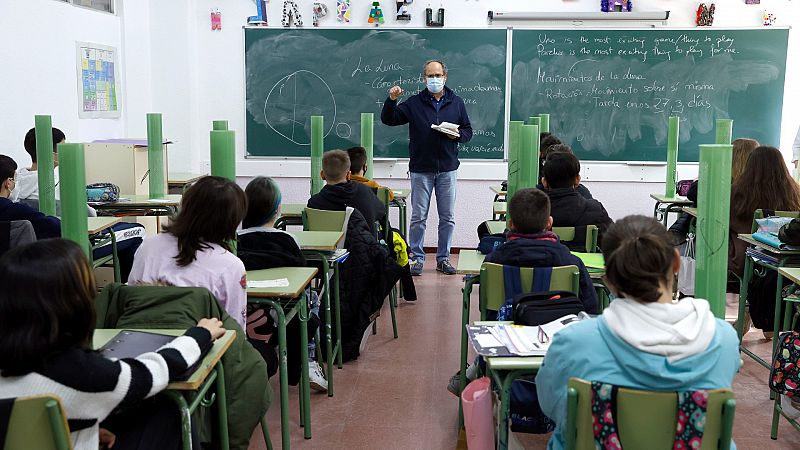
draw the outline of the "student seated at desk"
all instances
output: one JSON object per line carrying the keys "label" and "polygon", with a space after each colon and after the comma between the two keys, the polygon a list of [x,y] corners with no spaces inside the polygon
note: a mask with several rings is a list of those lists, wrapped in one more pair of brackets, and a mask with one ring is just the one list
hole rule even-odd
{"label": "student seated at desk", "polygon": [[136,253],[129,281],[130,284],[161,284],[179,287],[204,287],[212,293],[227,312],[242,328],[246,330],[246,274],[243,262],[232,252],[231,242],[236,240],[236,231],[247,211],[247,199],[242,189],[235,183],[223,177],[206,176],[201,178],[188,188],[183,195],[180,210],[169,225],[164,227],[165,232],[147,238]]}
{"label": "student seated at desk", "polygon": [[550,200],[541,190],[528,188],[517,191],[509,202],[509,231],[506,237],[506,242],[502,244],[486,257],[485,262],[522,267],[553,267],[569,265],[578,266],[580,273],[580,288],[579,297],[585,307],[586,312],[593,314],[597,312],[598,300],[592,281],[584,264],[579,258],[571,254],[568,248],[560,242],[558,237],[550,231],[553,221],[550,215]]}
{"label": "student seated at desk", "polygon": [[[599,230],[598,243],[602,240],[603,233],[613,222],[601,203],[597,200],[584,198],[577,190],[581,180],[580,173],[580,163],[572,153],[564,152],[554,152],[549,154],[543,169],[542,183],[551,203],[551,215],[553,219],[553,227],[574,227],[590,225],[596,225]],[[571,250],[581,251],[579,247]]]}
{"label": "student seated at desk", "polygon": [[163,390],[174,375],[180,374],[197,361],[203,351],[226,332],[219,319],[201,319],[197,325],[156,352],[146,353],[135,358],[116,360],[108,359],[91,349],[95,327],[95,296],[97,292],[91,267],[77,244],[63,239],[49,239],[13,249],[0,258],[0,329],[4,330],[0,344],[0,399],[38,395],[54,395],[59,397],[69,423],[72,445],[75,450],[97,450],[102,445],[113,444],[113,449],[181,449],[181,419],[174,403],[158,399],[143,400]]}
{"label": "student seated at desk", "polygon": [[[10,198],[16,184],[16,173],[17,165],[15,161],[6,155],[0,155],[0,221],[9,221],[26,220],[31,222],[37,239],[47,239],[61,236],[61,222],[57,217],[48,216],[25,204],[12,202]],[[143,226],[138,224],[121,223],[110,227],[118,236],[117,246],[121,280],[126,283],[132,267],[135,253],[141,244],[145,234]],[[93,250],[93,257],[97,259],[110,255],[113,250],[111,242]],[[123,239],[122,235],[126,235]]]}
{"label": "student seated at desk", "polygon": [[[741,174],[736,180],[731,188],[729,246],[728,269],[741,279],[744,270],[745,254],[748,244],[737,238],[738,234],[751,234],[755,209],[765,209],[779,211],[800,211],[800,189],[791,176],[779,150],[769,146],[760,146],[751,153]],[[748,295],[748,300],[754,325],[765,331],[764,336],[771,339],[774,320],[774,301],[759,303],[755,296]],[[768,298],[773,299],[777,281],[773,278],[770,283],[765,283],[764,291],[770,292]],[[729,290],[738,293],[738,287],[730,285]]]}
{"label": "student seated at desk", "polygon": [[610,227],[603,242],[602,249],[606,264],[606,284],[616,297],[599,317],[578,322],[557,333],[553,339],[536,378],[537,393],[543,412],[558,424],[548,444],[550,450],[562,449],[565,445],[563,430],[567,414],[567,382],[572,377],[637,389],[668,392],[730,388],[740,364],[739,343],[735,330],[723,320],[714,317],[706,300],[688,297],[675,301],[673,292],[675,275],[680,265],[679,253],[674,249],[668,231],[655,219],[643,216],[628,216]]}
{"label": "student seated at desk", "polygon": [[[24,138],[24,148],[29,155],[32,162],[30,168],[22,167],[17,172],[17,185],[11,197],[12,201],[24,203],[36,209],[39,201],[38,170],[38,165],[36,149],[36,141],[35,128],[31,128],[26,134]],[[57,128],[52,128],[53,152],[54,168],[58,167],[57,145],[66,141],[65,134]],[[56,204],[56,214],[60,216],[60,207],[59,203],[60,191],[58,188],[59,182],[59,172],[57,168],[54,172],[54,180]],[[95,217],[97,214],[94,208],[87,204],[87,209],[89,217]]]}
{"label": "student seated at desk", "polygon": [[383,205],[367,186],[349,181],[350,163],[347,153],[341,150],[332,150],[324,154],[322,176],[326,181],[326,186],[309,200],[308,207],[318,209],[343,211],[349,206],[355,208],[348,222],[345,247],[351,255],[340,265],[340,287],[342,356],[344,361],[357,359],[369,335],[370,317],[380,310],[386,297],[400,277],[403,269],[389,257],[387,249],[380,245],[376,237],[375,220],[382,219],[384,212]]}
{"label": "student seated at desk", "polygon": [[[280,215],[281,195],[280,189],[273,179],[266,177],[256,177],[246,186],[247,212],[238,235],[237,253],[247,271],[283,267],[306,267],[306,260],[295,237],[285,231],[277,229],[273,226]],[[247,323],[247,338],[264,357],[270,367],[270,375],[277,371],[277,355],[275,350],[278,345],[275,321],[269,314],[269,308],[248,307]],[[317,361],[314,338],[320,323],[319,314],[319,299],[317,293],[310,289],[306,291],[309,304],[310,317],[307,323],[308,334],[309,376],[311,388],[320,391],[327,391],[327,381]],[[289,384],[296,385],[300,377],[300,361],[299,354],[300,330],[299,321],[294,320],[287,325],[287,355]]]}
{"label": "student seated at desk", "polygon": [[385,209],[383,205],[371,189],[363,184],[351,181],[351,174],[350,170],[351,164],[348,153],[342,150],[332,150],[324,153],[322,162],[323,168],[320,175],[326,182],[325,186],[316,194],[309,199],[307,206],[311,208],[325,210],[345,210],[348,206],[357,209],[366,220],[372,232],[376,233],[375,222],[382,222],[385,216]]}
{"label": "student seated at desk", "polygon": [[[350,168],[351,176],[350,180],[354,182],[362,184],[370,188],[377,193],[377,188],[383,187],[374,180],[365,177],[367,169],[367,157],[365,148],[359,146],[355,147],[350,147],[347,151],[351,164]],[[394,194],[392,190],[388,188],[388,195],[391,202],[394,198]]]}
{"label": "student seated at desk", "polygon": [[[541,150],[541,166],[546,160],[547,156],[553,153],[558,152],[566,152],[574,154],[570,146],[565,144],[559,144],[555,144]],[[593,198],[588,188],[586,188],[584,184],[580,184],[575,188],[581,195],[581,196],[587,199],[593,199]],[[537,189],[544,190],[544,186],[539,179],[539,184],[537,185]],[[541,171],[538,173],[543,174],[543,172]]]}

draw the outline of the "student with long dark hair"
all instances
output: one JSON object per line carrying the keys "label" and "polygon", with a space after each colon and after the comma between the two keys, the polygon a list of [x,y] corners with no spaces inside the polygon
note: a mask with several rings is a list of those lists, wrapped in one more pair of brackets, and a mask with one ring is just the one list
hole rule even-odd
{"label": "student with long dark hair", "polygon": [[223,308],[245,329],[246,317],[246,273],[242,261],[233,254],[230,243],[236,240],[236,230],[247,212],[247,199],[242,189],[235,183],[223,177],[207,176],[197,181],[187,189],[183,196],[180,210],[170,225],[164,227],[166,232],[147,238],[136,254],[129,280],[129,284],[150,284],[157,283],[182,287],[205,287],[217,298]]}
{"label": "student with long dark hair", "polygon": [[537,392],[542,411],[558,425],[548,444],[548,449],[563,449],[566,442],[562,433],[567,414],[567,382],[572,377],[637,389],[669,392],[725,388],[730,387],[740,363],[737,334],[729,324],[714,317],[706,300],[692,298],[674,299],[675,275],[680,265],[679,253],[674,249],[669,232],[654,218],[642,216],[629,216],[619,221],[608,229],[601,248],[606,262],[605,283],[616,297],[599,317],[578,322],[558,332],[554,337],[536,378]]}
{"label": "student with long dark hair", "polygon": [[[173,375],[181,373],[197,361],[203,351],[225,332],[219,319],[203,319],[194,327],[157,351],[129,359],[110,360],[91,349],[95,325],[94,298],[97,292],[92,271],[78,244],[60,239],[48,239],[10,250],[0,260],[0,326],[3,336],[0,340],[0,398],[50,394],[59,396],[68,419],[73,447],[77,450],[97,450],[100,444],[112,444],[116,437],[115,449],[181,448],[180,415],[170,403],[154,401],[140,402],[164,389]],[[139,413],[127,412],[128,420],[116,420],[111,433],[101,428],[101,423],[119,406],[134,408]]]}

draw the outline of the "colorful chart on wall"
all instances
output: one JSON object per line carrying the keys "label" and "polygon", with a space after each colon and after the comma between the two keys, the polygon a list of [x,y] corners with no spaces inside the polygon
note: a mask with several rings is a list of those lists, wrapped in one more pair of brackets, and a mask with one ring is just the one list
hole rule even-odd
{"label": "colorful chart on wall", "polygon": [[80,99],[79,108],[79,118],[120,118],[120,113],[117,64],[117,50],[113,47],[85,42],[76,42],[77,56],[77,74],[78,78],[77,85]]}

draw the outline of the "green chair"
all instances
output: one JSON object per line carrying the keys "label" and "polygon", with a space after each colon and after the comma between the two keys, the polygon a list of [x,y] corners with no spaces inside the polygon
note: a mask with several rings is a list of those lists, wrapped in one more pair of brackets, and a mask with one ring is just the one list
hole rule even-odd
{"label": "green chair", "polygon": [[[487,310],[497,311],[506,302],[503,269],[503,265],[491,263],[483,263],[480,272],[480,304],[481,319],[486,321],[486,314]],[[553,267],[550,284],[550,290],[568,291],[579,295],[579,287],[580,273],[576,265]],[[524,292],[530,292],[532,284],[535,268],[520,268],[521,285]]]}
{"label": "green chair", "polygon": [[111,265],[113,267],[114,281],[118,283],[122,281],[121,278],[120,265],[118,256],[116,234],[113,229],[109,228],[89,238],[91,249],[93,251],[101,247],[110,243],[112,247],[112,253],[106,256],[95,259],[90,255],[93,270],[103,266]]}
{"label": "green chair", "polygon": [[386,245],[391,245],[391,230],[389,222],[389,207],[390,203],[389,196],[390,190],[385,187],[378,187],[376,193],[378,198],[384,206],[384,219],[382,223],[380,223],[383,232],[382,235],[382,239],[388,244]]}
{"label": "green chair", "polygon": [[58,397],[51,395],[40,395],[27,397],[19,397],[15,399],[8,425],[8,431],[3,450],[21,450],[26,449],[49,450],[68,450],[72,449],[69,430],[64,412]]}
{"label": "green chair", "polygon": [[[658,392],[619,388],[617,398],[617,412],[616,421],[623,448],[657,450],[671,450],[673,446],[677,420],[677,394],[673,392]],[[567,411],[567,419],[563,432],[567,450],[595,450],[595,444],[593,430],[591,382],[572,377],[568,382]],[[701,450],[728,450],[731,446],[735,407],[734,395],[730,389],[717,389],[709,392],[706,420]]]}
{"label": "green chair", "polygon": [[[585,253],[595,253],[599,250],[597,246],[599,230],[596,225],[586,225],[585,247]],[[576,227],[553,227],[552,232],[557,235],[562,242],[567,243],[575,240],[576,231]]]}

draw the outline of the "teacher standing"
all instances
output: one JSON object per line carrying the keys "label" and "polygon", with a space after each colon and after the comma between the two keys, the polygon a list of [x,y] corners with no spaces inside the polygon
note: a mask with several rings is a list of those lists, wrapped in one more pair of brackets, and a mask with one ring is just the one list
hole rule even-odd
{"label": "teacher standing", "polygon": [[[411,224],[409,234],[409,244],[414,256],[411,268],[412,275],[421,275],[425,259],[423,246],[431,195],[435,190],[438,216],[437,271],[450,275],[457,273],[449,260],[452,237],[455,226],[456,175],[459,166],[458,153],[458,143],[468,142],[472,137],[472,130],[463,100],[445,85],[447,78],[447,68],[443,61],[429,60],[423,66],[422,76],[427,88],[398,105],[397,100],[405,92],[398,86],[392,87],[382,109],[381,120],[385,125],[394,126],[409,124],[409,166],[411,185]],[[444,122],[458,125],[456,132],[452,135],[431,129],[431,125],[438,125]]]}

